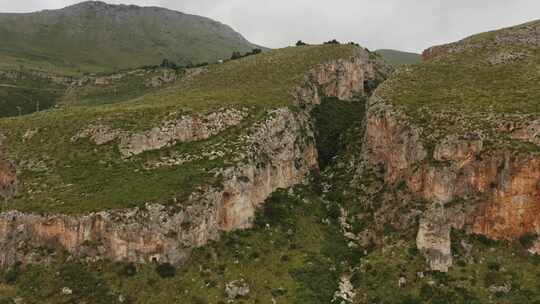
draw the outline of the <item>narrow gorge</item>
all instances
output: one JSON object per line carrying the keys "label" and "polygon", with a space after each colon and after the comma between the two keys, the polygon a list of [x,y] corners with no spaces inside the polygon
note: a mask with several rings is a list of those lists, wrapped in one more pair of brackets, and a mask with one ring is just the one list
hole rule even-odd
{"label": "narrow gorge", "polygon": [[[243,144],[248,148],[243,159],[234,166],[219,170],[219,185],[201,187],[184,201],[168,206],[149,202],[143,207],[130,209],[95,212],[83,215],[70,215],[54,214],[44,215],[13,211],[3,212],[0,216],[0,265],[9,265],[19,261],[36,262],[48,259],[47,252],[40,249],[65,250],[77,257],[90,259],[109,258],[113,260],[139,262],[148,261],[178,263],[187,259],[191,250],[219,237],[222,231],[250,228],[257,209],[271,193],[280,188],[286,188],[304,182],[307,175],[318,168],[318,154],[316,149],[311,110],[321,102],[321,97],[332,97],[351,102],[357,96],[366,96],[366,86],[382,81],[389,69],[365,50],[358,48],[351,59],[342,59],[319,66],[306,75],[302,85],[293,90],[296,109],[280,108],[268,111],[263,120],[254,124],[248,132]],[[112,144],[120,137],[118,150],[125,157],[187,141],[197,141],[215,136],[224,130],[239,123],[247,114],[233,109],[209,114],[204,117],[182,117],[179,121],[164,122],[162,126],[141,134],[131,134],[126,131],[119,131],[103,125],[91,125],[77,134],[73,134],[72,141],[89,140],[96,145]],[[13,194],[16,181],[11,162],[5,161],[1,173],[2,193],[10,207],[9,196]]]}

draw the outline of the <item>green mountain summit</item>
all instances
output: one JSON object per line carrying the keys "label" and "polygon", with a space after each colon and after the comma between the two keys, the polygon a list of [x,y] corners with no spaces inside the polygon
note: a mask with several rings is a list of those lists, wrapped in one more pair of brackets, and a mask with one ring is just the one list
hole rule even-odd
{"label": "green mountain summit", "polygon": [[113,5],[97,1],[88,1],[57,10],[46,10],[30,13],[0,13],[0,68],[4,69],[23,66],[29,68],[64,74],[68,73],[73,74],[105,72],[141,66],[158,64],[162,59],[166,58],[180,64],[210,62],[229,57],[234,50],[243,53],[256,47],[228,26],[207,18],[156,7],[141,7],[133,5]]}

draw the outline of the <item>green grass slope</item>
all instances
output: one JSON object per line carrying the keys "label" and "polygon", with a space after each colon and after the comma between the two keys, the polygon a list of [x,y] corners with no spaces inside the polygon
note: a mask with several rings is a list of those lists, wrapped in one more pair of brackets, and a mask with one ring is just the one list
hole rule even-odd
{"label": "green grass slope", "polygon": [[481,132],[485,137],[486,143],[498,148],[505,146],[513,149],[538,150],[538,146],[511,139],[509,134],[500,131],[500,126],[509,123],[523,127],[525,123],[540,119],[540,75],[537,70],[540,63],[540,50],[537,33],[540,26],[539,21],[493,32],[476,35],[464,40],[444,47],[445,51],[422,64],[404,67],[395,72],[392,77],[379,88],[377,94],[401,109],[409,116],[416,125],[423,128],[424,139],[428,142],[439,140],[449,134],[463,134],[469,132]]}
{"label": "green grass slope", "polygon": [[65,87],[42,78],[34,76],[30,74],[21,73],[21,79],[12,79],[4,75],[0,74],[0,117],[5,117],[23,115],[38,111],[47,109],[52,107],[56,102],[64,93]]}
{"label": "green grass slope", "polygon": [[[68,106],[24,116],[0,119],[0,129],[6,137],[5,143],[10,157],[16,161],[21,171],[18,195],[10,206],[25,211],[77,213],[142,205],[149,201],[165,203],[176,197],[189,194],[196,186],[213,181],[212,169],[222,167],[229,162],[230,155],[211,160],[204,159],[173,167],[163,167],[146,170],[145,164],[170,155],[197,153],[207,150],[236,149],[234,145],[240,135],[254,123],[262,118],[268,109],[292,105],[291,91],[294,86],[300,84],[305,73],[318,64],[341,58],[348,58],[353,55],[354,46],[338,46],[328,45],[281,49],[220,64],[209,66],[207,71],[191,79],[180,81],[166,88],[125,101],[96,106]],[[71,138],[81,130],[92,124],[102,124],[130,132],[149,129],[159,125],[165,120],[191,113],[206,113],[223,108],[246,108],[250,115],[242,124],[205,141],[181,144],[158,151],[144,153],[127,161],[122,160],[115,144],[98,146],[88,141],[72,142]],[[37,135],[29,139],[23,139],[28,130],[38,131]]]}
{"label": "green grass slope", "polygon": [[160,63],[162,59],[167,58],[180,64],[210,62],[229,57],[233,51],[247,52],[256,47],[229,27],[207,18],[178,12],[156,7],[140,7],[132,5],[111,5],[96,1],[88,1],[58,10],[48,10],[32,13],[17,14],[11,13],[0,13],[0,69],[4,69],[22,66],[64,74],[78,74],[86,72],[97,73]]}
{"label": "green grass slope", "polygon": [[396,50],[388,49],[381,49],[374,52],[382,56],[384,60],[385,60],[393,66],[397,66],[407,64],[416,64],[422,61],[420,54],[400,51]]}

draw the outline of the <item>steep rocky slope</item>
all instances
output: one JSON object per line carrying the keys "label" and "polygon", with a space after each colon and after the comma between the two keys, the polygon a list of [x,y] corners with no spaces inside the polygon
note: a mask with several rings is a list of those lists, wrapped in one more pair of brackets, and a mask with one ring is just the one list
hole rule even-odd
{"label": "steep rocky slope", "polygon": [[[111,259],[138,262],[149,261],[177,263],[184,260],[192,249],[219,237],[220,232],[250,227],[256,210],[273,191],[301,183],[311,170],[317,169],[318,163],[310,111],[324,96],[347,100],[366,94],[367,87],[382,80],[389,69],[365,50],[351,46],[317,46],[282,50],[211,67],[204,73],[166,89],[130,101],[107,106],[86,108],[76,107],[35,114],[29,117],[3,119],[2,124],[6,139],[4,147],[8,154],[16,159],[18,173],[16,182],[6,178],[5,187],[12,189],[16,186],[18,191],[5,191],[8,200],[0,217],[1,262],[5,265],[20,261],[33,261],[47,258],[36,253],[35,248],[63,249],[78,257],[107,257]],[[245,97],[244,83],[235,81],[242,71],[249,78],[261,75],[255,82],[279,81],[278,85],[265,87],[274,94],[269,97],[263,89]],[[200,89],[213,84],[212,96],[205,96],[209,105],[201,106]],[[157,120],[140,121],[142,117],[149,120],[149,111],[155,111]],[[44,144],[43,139],[57,138],[57,142],[49,146]],[[3,175],[14,178],[11,170],[4,170]],[[296,67],[290,64],[301,57],[302,61]],[[223,104],[232,98],[236,104]],[[242,94],[239,104],[235,92]]]}
{"label": "steep rocky slope", "polygon": [[237,51],[244,53],[256,47],[228,26],[206,18],[155,7],[140,7],[133,5],[112,5],[97,1],[87,1],[58,10],[47,10],[31,13],[0,13],[0,38],[3,42],[0,48],[0,69],[15,68],[21,66],[63,74],[67,73],[76,74],[92,72],[110,72],[122,69],[158,64],[165,58],[181,64],[211,62],[230,57],[232,52]]}
{"label": "steep rocky slope", "polygon": [[[419,220],[416,241],[418,249],[425,254],[433,270],[448,271],[453,262],[451,231],[461,231],[495,240],[514,242],[526,238],[535,240],[540,228],[540,153],[538,126],[540,111],[537,68],[540,58],[537,41],[539,22],[532,23],[479,35],[445,46],[431,48],[424,53],[425,62],[419,65],[401,68],[374,93],[369,102],[366,116],[357,183],[363,183],[362,175],[371,170],[378,172],[378,178],[388,187],[407,192],[407,197],[395,202]],[[392,215],[385,215],[387,222],[379,223],[404,228]],[[537,254],[537,242],[529,242],[527,249]],[[411,210],[407,202],[419,200]]]}

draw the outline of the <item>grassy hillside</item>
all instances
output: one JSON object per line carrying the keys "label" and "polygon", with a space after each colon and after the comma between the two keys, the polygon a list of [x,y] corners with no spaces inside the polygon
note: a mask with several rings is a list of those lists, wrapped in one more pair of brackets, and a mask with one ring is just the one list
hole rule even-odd
{"label": "grassy hillside", "polygon": [[[229,161],[230,155],[211,160],[204,159],[173,167],[161,167],[146,171],[145,164],[176,153],[188,154],[208,150],[225,150],[236,142],[238,137],[253,123],[261,119],[267,109],[291,105],[291,89],[301,81],[305,73],[317,64],[340,58],[352,57],[354,47],[329,45],[281,49],[220,64],[209,66],[207,71],[191,79],[177,82],[172,86],[125,101],[96,106],[92,104],[63,107],[22,117],[0,119],[0,128],[7,137],[5,142],[10,156],[20,164],[20,189],[18,195],[10,205],[25,211],[58,212],[75,213],[140,205],[150,201],[167,203],[171,198],[188,194],[199,184],[213,181],[211,169],[222,167]],[[154,152],[148,152],[127,161],[122,160],[115,144],[97,146],[87,141],[71,141],[72,136],[92,124],[101,124],[131,132],[150,129],[161,124],[164,120],[191,113],[206,113],[224,108],[244,108],[251,114],[242,124],[206,141],[181,144]],[[39,134],[30,139],[22,140],[28,130],[37,130]]]}
{"label": "grassy hillside", "polygon": [[0,73],[0,117],[16,116],[28,114],[36,111],[48,109],[53,106],[60,97],[64,94],[65,88],[63,85],[56,84],[48,80],[22,72],[17,72],[17,77],[14,79]]}
{"label": "grassy hillside", "polygon": [[167,58],[181,64],[208,62],[230,57],[233,51],[246,52],[255,47],[230,27],[210,19],[155,7],[141,7],[130,5],[111,5],[96,1],[88,1],[62,9],[20,14],[0,13],[0,69],[7,69],[21,66],[63,74],[99,73],[160,63],[162,59]]}
{"label": "grassy hillside", "polygon": [[538,146],[511,139],[509,135],[499,131],[504,123],[513,123],[517,126],[521,126],[525,123],[540,118],[540,89],[538,85],[540,78],[537,67],[540,63],[540,50],[534,33],[540,28],[540,21],[515,27],[477,35],[454,44],[448,45],[446,51],[433,59],[421,64],[400,69],[378,89],[378,94],[386,100],[395,104],[413,119],[414,123],[424,128],[425,140],[429,142],[439,139],[449,134],[463,134],[467,132],[481,131],[491,146],[499,148],[506,146],[510,148],[537,151]]}
{"label": "grassy hillside", "polygon": [[419,54],[388,49],[381,49],[374,52],[380,55],[389,63],[394,66],[397,66],[407,64],[416,64],[421,62],[421,55]]}

